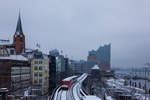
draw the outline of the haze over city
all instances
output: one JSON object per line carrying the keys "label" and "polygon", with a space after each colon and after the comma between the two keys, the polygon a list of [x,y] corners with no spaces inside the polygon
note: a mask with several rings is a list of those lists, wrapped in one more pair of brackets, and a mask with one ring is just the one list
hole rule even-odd
{"label": "haze over city", "polygon": [[111,58],[112,66],[119,67],[143,67],[145,63],[149,61],[150,57],[149,53],[150,49],[149,42],[150,44],[150,19],[149,21],[150,15],[149,13],[150,9],[150,0],[110,0],[109,2],[105,0],[95,0],[91,2],[91,0],[74,0],[76,1],[68,0],[22,0],[0,0],[0,30],[0,37],[4,37],[11,40],[15,32],[17,20],[18,20],[19,8],[21,15],[22,21],[23,31],[26,36],[26,47],[31,48],[35,47],[38,42],[41,46],[41,50],[47,53],[49,49],[53,49],[57,48],[61,50],[71,58],[76,59],[86,59],[88,55],[88,51],[94,49],[98,49],[100,45],[111,43]]}

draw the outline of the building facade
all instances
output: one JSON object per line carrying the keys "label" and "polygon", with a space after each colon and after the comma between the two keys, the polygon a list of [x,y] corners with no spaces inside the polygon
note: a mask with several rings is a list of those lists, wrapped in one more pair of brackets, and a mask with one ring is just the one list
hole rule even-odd
{"label": "building facade", "polygon": [[49,57],[49,77],[50,75],[49,80],[49,85],[50,83],[49,87],[49,91],[50,95],[52,92],[56,87],[56,57],[51,55],[47,56]]}
{"label": "building facade", "polygon": [[71,65],[73,72],[75,75],[79,75],[85,72],[86,72],[86,62],[83,60],[78,61],[74,60],[71,60]]}
{"label": "building facade", "polygon": [[24,95],[25,90],[26,91],[31,91],[29,90],[30,88],[30,65],[28,61],[29,60],[24,57],[20,55],[11,55],[9,56],[0,56],[0,70],[1,68],[0,73],[0,88],[8,88],[8,89],[10,93],[11,94],[20,95]]}
{"label": "building facade", "polygon": [[60,55],[56,57],[56,72],[65,72],[65,59],[63,55]]}
{"label": "building facade", "polygon": [[31,72],[32,88],[32,94],[35,95],[43,95],[48,93],[49,85],[49,60],[47,56],[44,57],[43,53],[40,57],[40,54],[42,53],[38,52],[37,51],[37,55],[31,60]]}
{"label": "building facade", "polygon": [[5,43],[1,41],[0,44],[0,56],[4,56],[15,55],[16,54],[16,50],[14,45],[8,43],[8,42],[4,44]]}

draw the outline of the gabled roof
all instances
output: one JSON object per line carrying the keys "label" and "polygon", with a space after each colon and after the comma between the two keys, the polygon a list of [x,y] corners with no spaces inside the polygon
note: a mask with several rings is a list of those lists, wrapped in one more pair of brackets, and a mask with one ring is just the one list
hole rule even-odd
{"label": "gabled roof", "polygon": [[17,35],[21,33],[23,33],[21,20],[20,12],[19,11],[18,23],[17,21],[16,33],[14,34],[18,34]]}

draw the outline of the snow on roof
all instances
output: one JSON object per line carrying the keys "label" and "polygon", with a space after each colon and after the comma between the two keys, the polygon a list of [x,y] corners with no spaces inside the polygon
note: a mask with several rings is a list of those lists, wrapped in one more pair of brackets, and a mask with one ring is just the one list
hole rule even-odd
{"label": "snow on roof", "polygon": [[98,65],[93,65],[95,66],[90,69],[99,69]]}
{"label": "snow on roof", "polygon": [[88,96],[83,100],[102,100],[96,96],[90,96],[92,95]]}
{"label": "snow on roof", "polygon": [[0,56],[0,59],[5,59],[14,60],[27,61],[28,61],[28,59],[21,55],[11,55],[9,56]]}
{"label": "snow on roof", "polygon": [[9,40],[4,40],[0,39],[0,45],[12,45]]}
{"label": "snow on roof", "polygon": [[70,81],[72,79],[78,77],[76,76],[72,76],[67,78],[66,78],[62,81]]}
{"label": "snow on roof", "polygon": [[106,99],[109,100],[113,100],[111,96],[106,96]]}

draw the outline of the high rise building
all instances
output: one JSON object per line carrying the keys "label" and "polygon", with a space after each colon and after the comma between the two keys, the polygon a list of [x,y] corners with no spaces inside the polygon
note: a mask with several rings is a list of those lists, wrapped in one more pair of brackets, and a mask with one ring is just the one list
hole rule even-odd
{"label": "high rise building", "polygon": [[107,44],[109,45],[105,45],[101,47],[99,47],[99,49],[97,51],[97,58],[96,56],[97,62],[102,70],[110,70],[111,62],[111,44]]}
{"label": "high rise building", "polygon": [[101,46],[96,50],[89,51],[89,54],[87,60],[87,65],[88,69],[89,69],[95,65],[96,64],[98,64],[101,70],[106,70],[104,71],[109,70],[110,70],[111,62],[111,44],[109,44],[107,45]]}

